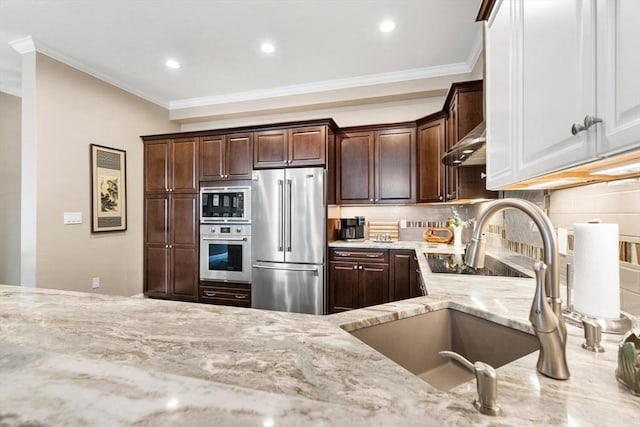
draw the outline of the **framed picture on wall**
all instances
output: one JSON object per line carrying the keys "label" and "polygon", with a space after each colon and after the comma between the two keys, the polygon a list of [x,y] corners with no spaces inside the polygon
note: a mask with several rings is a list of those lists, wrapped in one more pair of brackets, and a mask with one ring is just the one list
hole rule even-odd
{"label": "framed picture on wall", "polygon": [[91,193],[92,215],[91,228],[92,233],[118,231],[123,231],[127,229],[126,157],[126,152],[122,150],[91,144],[90,148],[91,156],[91,173],[92,189]]}

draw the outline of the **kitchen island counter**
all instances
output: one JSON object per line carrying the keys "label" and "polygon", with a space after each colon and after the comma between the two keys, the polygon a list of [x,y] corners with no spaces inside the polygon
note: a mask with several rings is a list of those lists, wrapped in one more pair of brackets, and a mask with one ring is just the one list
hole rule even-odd
{"label": "kitchen island counter", "polygon": [[0,286],[0,424],[11,425],[30,423],[48,425],[253,425],[276,426],[301,425],[632,425],[638,421],[640,400],[615,381],[618,336],[604,336],[605,353],[597,354],[582,350],[582,330],[569,325],[568,361],[572,376],[568,381],[555,381],[537,374],[535,367],[537,352],[498,369],[498,401],[505,414],[494,419],[480,414],[470,405],[476,394],[474,380],[447,392],[439,391],[348,334],[350,330],[443,308],[453,308],[532,333],[527,319],[534,286],[532,279],[470,277],[430,274],[423,256],[419,260],[431,295],[324,317],[187,303],[9,286]]}

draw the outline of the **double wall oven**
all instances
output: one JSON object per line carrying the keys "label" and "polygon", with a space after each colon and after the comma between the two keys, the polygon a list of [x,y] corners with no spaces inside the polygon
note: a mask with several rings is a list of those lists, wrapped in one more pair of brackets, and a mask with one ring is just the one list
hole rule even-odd
{"label": "double wall oven", "polygon": [[252,274],[251,257],[251,187],[206,187],[201,189],[200,261],[200,279],[207,281],[250,283]]}

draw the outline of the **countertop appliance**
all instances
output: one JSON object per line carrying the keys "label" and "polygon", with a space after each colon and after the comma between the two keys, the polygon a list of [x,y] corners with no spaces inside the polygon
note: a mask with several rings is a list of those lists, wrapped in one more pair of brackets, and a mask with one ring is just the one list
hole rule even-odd
{"label": "countertop appliance", "polygon": [[201,224],[200,229],[200,280],[227,282],[250,283],[252,274],[251,261],[251,224],[239,224],[222,223],[218,224]]}
{"label": "countertop appliance", "polygon": [[279,169],[254,171],[253,176],[252,196],[253,214],[253,239],[252,308],[314,314],[325,314],[325,251],[326,229],[325,178],[323,168],[301,168],[299,169]]}
{"label": "countertop appliance", "polygon": [[251,186],[230,186],[228,187],[204,187],[200,189],[201,201],[201,223],[251,223]]}
{"label": "countertop appliance", "polygon": [[357,216],[353,218],[341,218],[340,221],[339,239],[346,241],[364,241],[364,230],[365,218],[361,216]]}

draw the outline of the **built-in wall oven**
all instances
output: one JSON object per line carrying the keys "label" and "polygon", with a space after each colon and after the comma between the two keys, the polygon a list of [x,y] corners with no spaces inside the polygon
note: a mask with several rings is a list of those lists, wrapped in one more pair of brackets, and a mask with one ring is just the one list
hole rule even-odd
{"label": "built-in wall oven", "polygon": [[200,224],[200,280],[227,282],[250,283],[252,275],[251,254],[251,224],[218,223],[220,224]]}
{"label": "built-in wall oven", "polygon": [[201,201],[201,223],[251,223],[251,186],[231,186],[229,187],[204,187],[200,189]]}

